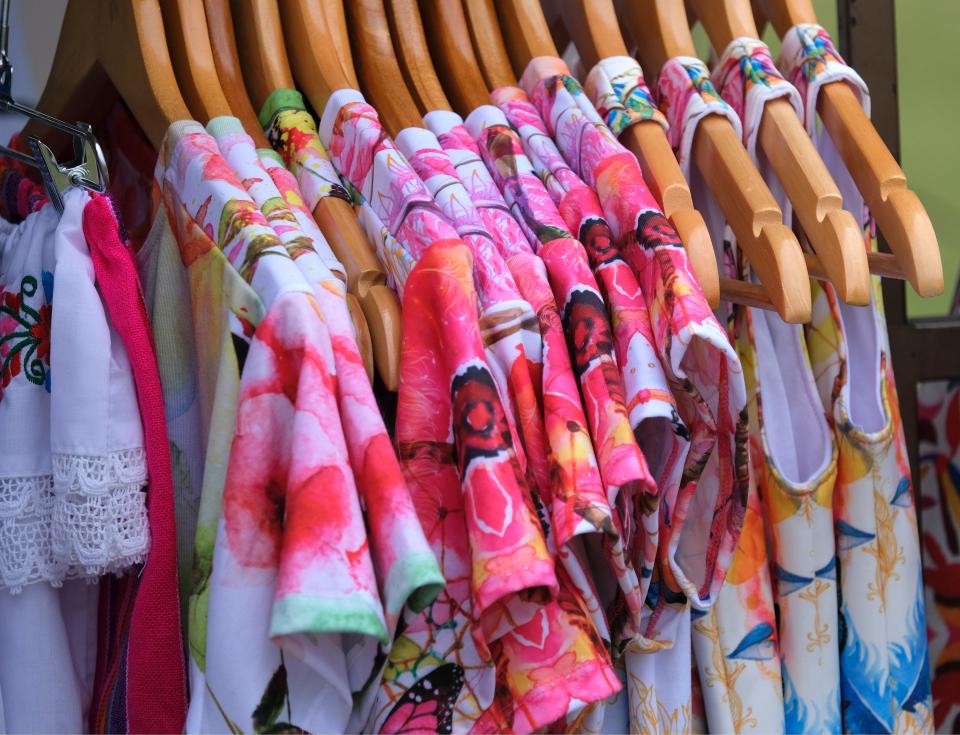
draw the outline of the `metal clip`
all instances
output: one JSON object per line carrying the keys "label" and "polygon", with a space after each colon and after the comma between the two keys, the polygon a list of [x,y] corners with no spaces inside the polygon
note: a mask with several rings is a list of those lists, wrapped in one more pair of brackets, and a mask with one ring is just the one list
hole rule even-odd
{"label": "metal clip", "polygon": [[45,187],[50,198],[59,211],[63,211],[63,195],[70,187],[82,187],[102,193],[106,191],[108,183],[108,175],[103,153],[93,134],[90,126],[85,123],[78,123],[78,128],[82,131],[80,137],[74,137],[75,160],[80,162],[72,165],[60,165],[50,148],[33,135],[28,140],[36,161],[43,163],[38,167]]}

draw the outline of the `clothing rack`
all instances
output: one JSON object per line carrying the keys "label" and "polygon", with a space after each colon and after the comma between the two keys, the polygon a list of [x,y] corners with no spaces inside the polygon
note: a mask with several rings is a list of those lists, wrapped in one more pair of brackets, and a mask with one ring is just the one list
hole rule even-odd
{"label": "clothing rack", "polygon": [[[950,349],[949,345],[960,345],[960,319],[950,316],[909,319],[905,282],[883,279],[883,295],[893,362],[915,493],[919,493],[917,386],[920,382],[960,378],[960,349]],[[872,120],[878,132],[898,161],[900,157],[895,0],[876,0],[866,3],[855,0],[838,0],[839,41],[842,54],[866,81],[871,91]],[[887,248],[881,237],[881,247]]]}

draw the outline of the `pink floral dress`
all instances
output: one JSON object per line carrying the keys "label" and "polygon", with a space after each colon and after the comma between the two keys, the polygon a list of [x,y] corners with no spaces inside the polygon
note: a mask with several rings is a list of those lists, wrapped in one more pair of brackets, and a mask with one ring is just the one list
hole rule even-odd
{"label": "pink floral dress", "polygon": [[[647,306],[636,277],[621,257],[596,195],[568,166],[544,126],[539,114],[520,88],[500,88],[494,92],[494,100],[520,135],[527,155],[571,230],[577,232],[589,256],[610,311],[616,348],[626,391],[625,395],[631,426],[649,464],[656,463],[655,479],[658,491],[676,494],[668,489],[678,487],[687,446],[686,431],[678,415],[675,402],[654,347]],[[633,562],[640,575],[643,596],[653,571],[659,526],[657,509],[640,498],[626,497],[624,508],[643,537],[627,544],[632,547]]]}
{"label": "pink floral dress", "polygon": [[441,563],[448,587],[426,611],[405,615],[366,726],[384,732],[427,730],[448,732],[468,729],[529,732],[616,690],[617,684],[603,647],[591,638],[588,614],[578,597],[567,595],[559,582],[514,445],[514,430],[485,356],[478,314],[479,298],[473,286],[473,256],[406,160],[384,132],[373,109],[355,92],[343,89],[333,94],[319,126],[335,165],[371,205],[377,215],[418,262],[406,283],[404,299],[404,342],[397,424],[401,461],[423,525]]}
{"label": "pink floral dress", "polygon": [[[519,224],[510,214],[503,197],[482,161],[477,144],[465,129],[459,116],[449,111],[435,111],[425,115],[425,124],[437,133],[438,139],[452,162],[477,211],[517,279],[519,287],[537,308],[543,342],[542,386],[544,423],[547,431],[551,485],[549,498],[550,529],[556,556],[586,602],[593,624],[607,646],[611,645],[611,628],[607,618],[608,599],[603,604],[598,597],[596,580],[612,573],[627,598],[639,600],[639,583],[636,573],[626,559],[620,520],[604,493],[592,445],[586,430],[587,425],[560,320],[543,263],[531,250],[531,245]],[[611,571],[585,565],[583,549],[600,542],[603,546]],[[605,708],[595,707],[579,719],[580,727],[594,729],[593,723],[602,718]],[[567,725],[558,721],[552,729],[563,729]]]}
{"label": "pink floral dress", "polygon": [[[562,299],[565,329],[588,418],[606,490],[606,506],[612,509],[624,498],[655,492],[655,485],[631,430],[623,401],[623,385],[613,352],[614,341],[604,304],[581,244],[573,238],[523,150],[521,140],[498,108],[485,106],[472,112],[465,124],[477,140],[486,165],[518,220],[537,243],[555,294]],[[605,513],[605,509],[593,519],[597,528],[606,523],[613,534],[604,544],[605,557],[619,588],[616,597],[609,592],[601,600],[607,612],[611,639],[619,649],[621,640],[630,640],[632,631],[640,630],[643,595],[641,581],[629,555],[627,543],[633,518],[618,512]],[[642,471],[642,478],[619,484],[613,478],[628,476],[632,460],[637,460],[636,470]],[[604,442],[603,427],[614,428],[618,423],[620,428]],[[604,381],[602,399],[596,392],[596,380]]]}
{"label": "pink floral dress", "polygon": [[423,606],[437,591],[443,580],[423,535],[356,344],[354,330],[346,304],[344,284],[326,264],[343,272],[308,209],[296,209],[302,200],[297,183],[290,172],[264,152],[257,151],[236,118],[217,118],[209,124],[223,153],[309,283],[330,334],[336,373],[337,401],[352,468],[356,480],[368,530],[371,551],[389,632],[394,631],[403,605]]}
{"label": "pink floral dress", "polygon": [[638,727],[655,729],[676,721],[682,729],[690,726],[690,691],[681,683],[689,681],[690,659],[688,598],[698,610],[712,606],[733,554],[744,516],[749,471],[746,456],[745,396],[742,371],[732,346],[706,303],[675,232],[647,188],[635,157],[622,147],[561,61],[535,58],[520,81],[569,165],[596,191],[621,253],[634,270],[646,299],[657,352],[689,433],[689,445],[679,486],[662,490],[659,562],[646,604],[650,610],[643,632],[647,637],[673,646],[653,656],[628,658],[631,722]]}
{"label": "pink floral dress", "polygon": [[[539,381],[544,425],[547,441],[550,482],[550,515],[561,559],[567,559],[565,548],[570,540],[581,533],[613,532],[612,511],[602,486],[599,470],[564,335],[560,315],[552,294],[543,261],[533,254],[531,243],[517,221],[510,214],[504,199],[482,161],[477,145],[454,112],[438,111],[427,114],[425,122],[435,133],[444,151],[449,157],[480,218],[505,260],[522,294],[534,308],[537,315],[542,343]],[[601,613],[593,616],[599,630],[606,630],[605,616]],[[587,596],[591,584],[585,583],[580,589]]]}

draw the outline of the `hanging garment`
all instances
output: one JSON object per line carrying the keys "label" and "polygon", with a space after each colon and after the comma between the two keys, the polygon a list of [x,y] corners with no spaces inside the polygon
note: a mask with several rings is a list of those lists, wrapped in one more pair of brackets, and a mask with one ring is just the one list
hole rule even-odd
{"label": "hanging garment", "polygon": [[[504,87],[495,90],[493,98],[521,138],[525,152],[571,231],[577,233],[587,252],[610,312],[616,350],[626,391],[625,400],[632,429],[648,463],[655,466],[653,474],[659,493],[678,484],[687,446],[681,437],[687,432],[676,411],[676,404],[655,351],[646,303],[635,276],[621,257],[596,195],[568,166],[548,133],[539,114],[521,89]],[[645,583],[652,575],[657,546],[658,514],[647,512],[645,500],[627,496],[623,505],[632,523],[638,523],[634,565],[641,577],[641,594],[646,595]]]}
{"label": "hanging garment", "polygon": [[683,684],[690,666],[688,598],[703,608],[712,604],[742,524],[746,469],[739,457],[743,452],[743,417],[739,415],[744,399],[739,365],[728,340],[710,312],[692,275],[676,234],[647,189],[635,157],[619,145],[577,83],[560,63],[540,58],[530,63],[521,80],[568,162],[596,190],[618,247],[637,275],[647,303],[658,356],[679,404],[681,418],[689,431],[680,460],[686,471],[684,478],[662,488],[658,563],[648,597],[643,633],[648,639],[671,641],[673,646],[653,655],[627,654],[627,670],[632,724],[648,729],[689,728],[690,692]]}
{"label": "hanging garment", "polygon": [[[633,272],[623,260],[595,193],[571,170],[548,133],[539,113],[521,88],[504,87],[494,91],[493,97],[519,135],[536,173],[544,183],[571,231],[577,232],[588,253],[610,311],[617,351],[626,390],[625,400],[634,434],[653,472],[658,494],[675,499],[688,446],[688,431],[680,419],[675,402],[653,344],[654,340],[645,299]],[[656,559],[659,529],[659,500],[624,493],[618,502],[631,536],[626,543],[633,566],[639,571],[641,597],[646,598]],[[650,654],[673,644],[667,637],[645,638],[630,620],[615,621],[615,650],[632,660],[638,651]],[[682,711],[684,703],[668,704],[665,694],[657,704],[666,712]],[[618,674],[623,682],[629,679],[621,659]],[[606,729],[619,726],[618,719],[604,719]],[[656,688],[649,686],[645,694],[653,694]],[[635,684],[627,690],[637,693]]]}
{"label": "hanging garment", "polygon": [[[151,542],[149,557],[130,589],[136,593],[131,605],[128,636],[120,652],[125,654],[125,682],[115,692],[126,690],[127,729],[132,733],[149,732],[180,733],[185,722],[187,699],[179,598],[175,504],[171,460],[165,422],[161,382],[149,323],[128,237],[117,215],[113,201],[106,196],[94,195],[84,210],[83,229],[91,253],[98,286],[108,312],[123,342],[131,363],[143,429],[149,484],[147,501]],[[104,598],[101,594],[101,623],[103,619]]]}
{"label": "hanging garment", "polygon": [[[252,142],[235,118],[216,118],[208,126],[215,134],[219,147],[288,251],[304,277],[312,283],[312,291],[330,335],[333,361],[335,393],[349,458],[364,513],[371,555],[383,605],[385,633],[381,635],[381,645],[390,642],[403,607],[408,603],[419,609],[433,599],[444,583],[433,554],[426,543],[360,357],[346,304],[344,287],[323,262],[332,262],[342,271],[315,223],[304,232],[275,182],[286,174],[286,195],[298,200],[297,184],[283,167],[270,176]],[[339,622],[342,609],[306,609],[294,612],[291,620],[273,621],[280,627],[293,625],[295,632],[319,624],[313,621],[325,618],[331,622],[321,624],[325,633],[366,632],[369,636],[380,632],[346,628]],[[347,652],[350,693],[359,693],[376,673],[374,659],[378,646],[364,643]],[[292,612],[288,604],[281,617]]]}
{"label": "hanging garment", "polygon": [[[842,577],[840,593],[846,634],[841,644],[843,715],[847,731],[901,732],[932,729],[932,710],[919,542],[906,448],[898,408],[879,283],[875,278],[869,307],[843,305],[830,285],[818,283],[814,287],[813,317],[806,334],[824,409],[835,431],[839,450],[839,473],[834,506],[837,546],[844,552],[841,561],[852,573]],[[844,205],[864,228],[867,247],[872,247],[872,224],[862,198],[827,132],[817,130],[816,100],[823,85],[840,79],[849,83],[869,115],[869,94],[864,83],[837,53],[828,34],[819,26],[799,25],[785,34],[780,65],[802,94],[806,126],[843,196]]]}
{"label": "hanging garment", "polygon": [[[735,682],[736,693],[727,694],[722,687],[704,688],[710,722],[732,726],[749,711],[753,716],[744,723],[762,731],[775,728],[838,727],[834,714],[822,714],[836,709],[837,686],[830,667],[825,668],[821,647],[835,648],[837,629],[831,622],[836,568],[827,543],[831,494],[835,483],[836,449],[822,416],[801,326],[784,324],[775,314],[757,309],[736,308],[732,324],[744,364],[750,371],[752,455],[757,485],[766,504],[780,613],[779,631],[773,629],[774,613],[769,600],[769,578],[761,574],[762,588],[746,596],[752,585],[740,587],[735,598],[732,593],[717,615],[718,643],[744,672]],[[792,221],[792,208],[771,165],[757,144],[764,107],[769,100],[785,98],[800,115],[803,106],[795,89],[776,71],[765,45],[752,39],[738,39],[729,45],[713,72],[713,82],[744,124],[744,144],[778,202],[788,226]],[[766,553],[759,528],[754,543],[744,547],[743,565],[766,563]],[[820,567],[810,569],[810,561],[790,550],[816,545]],[[704,665],[719,654],[711,651],[710,638],[695,636]],[[741,254],[730,251],[727,263],[739,262],[735,276],[751,277]],[[813,573],[813,587],[805,590],[800,569]],[[809,703],[807,708],[797,707],[795,692]],[[803,507],[806,523],[797,520],[798,503]],[[780,685],[781,673],[786,696],[769,688]],[[743,703],[743,711],[727,705],[732,699]],[[783,669],[777,655],[778,633]],[[831,604],[824,608],[821,599]]]}
{"label": "hanging garment", "polygon": [[[510,275],[497,249],[484,252],[483,247],[494,248],[493,239],[485,230],[479,215],[458,177],[451,161],[433,134],[419,129],[406,129],[398,137],[398,143],[411,149],[408,156],[428,188],[435,188],[438,203],[459,221],[458,229],[467,243],[476,244],[475,267],[479,260],[489,267],[502,269],[501,274]],[[591,611],[597,634],[609,645],[608,625],[597,599],[596,585],[603,582],[589,583],[590,573],[583,562],[584,550],[580,542],[584,538],[563,534],[567,541],[577,539],[571,547],[565,548],[559,558],[562,564],[557,569],[559,586],[558,600],[547,605],[576,606]],[[537,416],[538,425],[530,428],[539,432],[536,448],[544,465],[542,477],[532,477],[530,482],[551,556],[558,557],[555,521],[564,522],[568,520],[566,511],[555,518],[546,515],[553,507],[553,496],[546,470],[546,447],[542,437],[542,420],[536,399],[528,410]],[[554,719],[553,730],[557,727],[556,721],[569,717],[578,720],[589,716],[584,712],[569,712],[561,701],[552,713],[543,715]],[[536,385],[535,397],[540,395],[540,386]],[[567,640],[575,640],[580,635],[568,636]],[[490,344],[490,338],[485,336],[485,344]],[[523,431],[524,438],[533,432]],[[511,370],[513,376],[521,370]]]}
{"label": "hanging garment", "polygon": [[[2,558],[2,586],[15,593],[33,583],[61,584],[65,579],[94,577],[123,570],[144,560],[150,542],[145,504],[146,460],[131,368],[121,341],[114,331],[96,289],[90,252],[82,232],[82,214],[87,199],[72,197],[69,217],[44,208],[17,227],[7,225],[3,258],[3,381],[0,408],[17,431],[4,432],[5,481]],[[54,282],[60,273],[65,307],[54,324]],[[52,374],[56,366],[65,373],[58,386],[62,400],[54,401]],[[64,346],[54,355],[50,344],[57,337]],[[87,424],[90,412],[104,413],[93,420],[94,432]],[[89,332],[81,341],[82,327]]]}
{"label": "hanging garment", "polygon": [[7,427],[3,434],[3,493],[0,502],[0,632],[4,654],[0,659],[0,721],[9,732],[77,732],[85,730],[94,681],[96,657],[97,587],[83,583],[110,572],[120,573],[146,558],[150,540],[146,503],[147,461],[132,366],[96,289],[93,264],[81,221],[90,196],[78,190],[65,195],[63,216],[46,205],[18,226],[2,223],[2,340],[3,374],[0,419]]}
{"label": "hanging garment", "polygon": [[[157,152],[122,99],[117,97],[110,108],[102,129],[98,125],[97,138],[103,150],[107,152],[107,166],[109,181],[109,195],[116,208],[117,216],[132,252],[138,252],[152,227],[155,215],[155,203],[152,195]],[[189,552],[192,553],[192,534]]]}
{"label": "hanging garment", "polygon": [[[826,731],[839,732],[839,665],[837,657],[836,565],[831,528],[831,500],[836,474],[836,458],[827,427],[821,416],[801,332],[783,323],[775,314],[738,309],[728,317],[744,364],[750,396],[751,459],[759,493],[764,502],[775,582],[774,595],[780,610],[779,629],[781,664],[742,663],[748,672],[732,696],[749,707],[754,695],[750,681],[764,682],[779,673],[783,680],[783,715],[777,709],[780,697],[756,700],[757,720],[784,727],[787,732]],[[769,610],[753,614],[740,608],[740,595],[731,594],[716,616],[719,635],[712,637],[709,622],[696,627],[698,660],[709,725],[714,728],[742,715],[729,707],[730,696],[719,686],[708,683],[713,644],[726,645],[722,653],[728,657],[751,637],[765,636],[763,655],[772,656],[775,637],[767,625],[773,617]],[[684,165],[689,169],[690,146],[698,120],[709,113],[724,113],[740,133],[740,115],[720,98],[700,61],[680,57],[665,64],[658,82],[668,117],[681,132],[672,142],[682,145]],[[789,85],[765,85],[746,73],[752,58],[746,53],[746,68],[740,66],[740,57],[725,57],[717,75],[748,121],[745,140],[749,151],[756,157],[756,136],[765,100],[790,94]],[[729,229],[719,257],[729,275],[748,274]],[[708,225],[712,231],[724,232],[724,220],[718,208],[707,208],[719,217]],[[713,198],[707,189],[693,188],[695,204]],[[710,720],[712,713],[720,720],[715,726]],[[794,437],[811,437],[800,444]]]}
{"label": "hanging garment", "polygon": [[[547,461],[550,479],[548,507],[558,556],[572,576],[583,568],[580,558],[568,549],[571,541],[581,534],[602,534],[601,543],[622,547],[621,537],[615,533],[614,513],[603,490],[596,458],[569,353],[560,315],[553,297],[543,261],[532,253],[533,242],[511,215],[504,199],[481,159],[477,144],[469,134],[457,114],[447,111],[435,111],[425,115],[425,123],[437,136],[437,140],[456,168],[458,176],[487,232],[496,244],[525,299],[529,301],[537,315],[542,343],[541,362],[533,368],[541,373],[539,385],[547,444]],[[575,582],[592,612],[592,620],[602,638],[609,641],[610,637],[603,609],[599,602],[593,603],[597,593],[590,579],[584,576]],[[637,583],[627,580],[627,587],[633,589]],[[608,552],[622,558],[622,550]]]}
{"label": "hanging garment", "polygon": [[[655,484],[640,453],[644,482],[618,483],[609,481],[619,472],[616,464],[604,474],[604,462],[601,455],[604,440],[597,423],[599,404],[605,399],[591,393],[588,372],[606,381],[604,391],[623,398],[622,382],[614,356],[613,335],[602,299],[582,245],[574,239],[524,152],[519,136],[498,108],[484,105],[470,114],[465,125],[476,140],[487,167],[528,238],[536,239],[539,254],[549,275],[555,296],[560,295],[563,304],[563,321],[575,372],[580,378],[581,397],[593,426],[592,433],[607,494],[589,502],[596,511],[582,517],[613,536],[605,541],[602,550],[608,570],[597,572],[596,583],[605,590],[599,602],[607,612],[611,642],[621,636],[619,629],[628,624],[633,631],[639,629],[643,595],[640,579],[629,555],[627,525],[635,520],[614,510],[619,502],[628,503],[627,498],[655,492]],[[624,406],[622,417],[632,446],[625,441],[626,435],[619,431],[613,438],[631,452],[619,456],[630,459],[639,448],[630,429]],[[606,443],[607,459],[616,459],[616,444]],[[582,488],[574,488],[574,497],[587,498]],[[606,583],[610,571],[617,587]],[[609,621],[621,617],[614,626]]]}
{"label": "hanging garment", "polygon": [[[147,238],[138,254],[138,266],[145,289],[145,298],[155,337],[170,442],[175,494],[192,502],[182,502],[180,507],[197,508],[194,578],[187,624],[190,660],[191,713],[197,717],[203,700],[207,629],[210,581],[217,527],[221,516],[225,474],[234,431],[239,390],[240,356],[246,353],[248,339],[266,311],[261,299],[230,263],[220,245],[236,242],[244,246],[251,234],[242,227],[219,228],[205,228],[201,217],[212,209],[230,214],[225,193],[213,175],[227,167],[211,167],[196,200],[184,197],[182,184],[191,156],[191,142],[206,135],[192,123],[183,122],[170,127],[156,165],[156,183],[162,205]],[[183,171],[169,165],[178,162]],[[196,727],[188,720],[186,730]]]}
{"label": "hanging garment", "polygon": [[[530,491],[525,485],[512,439],[515,434],[483,355],[469,251],[381,126],[373,110],[356,91],[341,90],[333,94],[319,126],[335,165],[376,209],[379,217],[418,260],[404,293],[404,346],[396,433],[402,461],[424,525],[443,567],[447,588],[423,614],[406,617],[403,636],[395,643],[371,722],[374,728],[387,732],[408,727],[425,692],[437,692],[428,722],[439,721],[441,729],[473,727],[528,731],[545,726],[558,716],[608,696],[616,685],[605,651],[592,640],[587,613],[574,597],[568,608],[543,537]],[[419,663],[427,652],[437,659],[430,667]],[[451,399],[437,402],[447,389]],[[544,600],[560,593],[555,604]]]}
{"label": "hanging garment", "polygon": [[[352,705],[337,628],[333,642],[320,634],[305,642],[297,639],[299,632],[320,633],[331,617],[361,633],[382,628],[382,617],[356,492],[344,469],[349,468],[332,392],[330,343],[311,294],[299,271],[219,153],[214,140],[194,124],[187,124],[173,140],[165,175],[187,212],[195,208],[204,227],[217,222],[217,242],[258,293],[268,310],[254,333],[239,389],[236,412],[237,432],[230,449],[210,580],[202,695],[193,697],[188,728],[227,731],[252,716],[257,727],[272,726],[281,713],[272,707],[273,696],[286,705],[286,716],[317,730],[320,722],[345,724]],[[332,524],[315,524],[320,488],[329,503],[333,492],[342,497],[332,504],[343,511]],[[328,556],[309,553],[313,563],[304,563],[302,547],[295,540],[312,548],[331,549]],[[334,611],[324,618],[326,595],[339,595]],[[234,642],[252,630],[263,631],[240,649]],[[299,438],[297,452],[292,459],[290,442]],[[267,697],[272,708],[254,711]],[[337,543],[323,542],[324,534],[337,536]],[[308,417],[323,416],[321,427]],[[354,561],[347,560],[347,552],[356,549]],[[325,436],[319,445],[310,437]],[[277,646],[266,636],[277,635]]]}
{"label": "hanging garment", "polygon": [[[559,314],[550,287],[545,266],[532,250],[533,244],[510,213],[507,204],[482,161],[476,141],[471,138],[458,115],[448,111],[437,111],[426,114],[424,123],[436,132],[439,142],[455,167],[471,202],[517,280],[518,285],[536,309],[543,342],[541,392],[548,447],[548,465],[550,469],[548,544],[585,602],[595,630],[609,649],[611,638],[606,606],[598,599],[601,588],[605,597],[612,597],[618,587],[630,593],[639,587],[635,572],[625,564],[622,525],[604,493]],[[554,722],[550,729],[597,729],[591,724],[606,708],[596,705],[580,712],[576,723]],[[615,560],[611,574],[596,564],[589,571],[584,558]]]}

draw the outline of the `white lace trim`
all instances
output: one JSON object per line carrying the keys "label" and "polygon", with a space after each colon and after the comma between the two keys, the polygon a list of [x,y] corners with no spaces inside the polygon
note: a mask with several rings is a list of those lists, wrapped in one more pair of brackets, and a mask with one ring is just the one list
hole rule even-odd
{"label": "white lace trim", "polygon": [[0,478],[0,586],[17,593],[26,585],[42,581],[59,587],[65,579],[95,577],[124,570],[132,564],[144,561],[149,545],[149,531],[146,504],[147,465],[143,448],[133,448],[101,456],[52,454],[53,474],[29,477]]}

